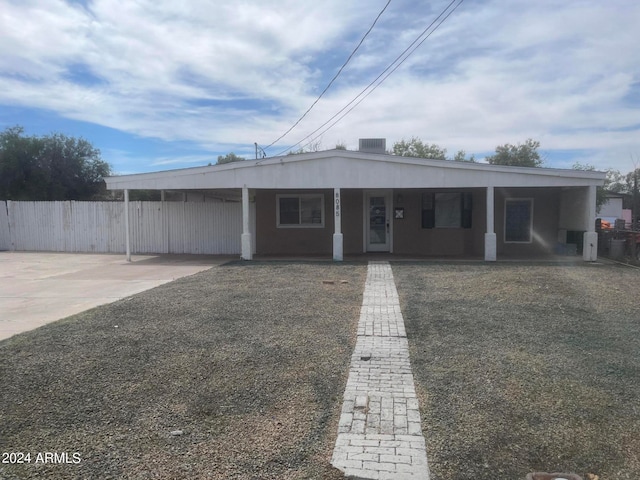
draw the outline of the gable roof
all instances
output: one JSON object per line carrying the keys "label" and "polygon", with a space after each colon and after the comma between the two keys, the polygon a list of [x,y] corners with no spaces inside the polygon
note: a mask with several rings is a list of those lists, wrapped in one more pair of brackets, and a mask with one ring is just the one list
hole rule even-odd
{"label": "gable roof", "polygon": [[105,181],[109,190],[127,189],[174,190],[239,188],[243,187],[265,189],[377,188],[460,188],[493,186],[497,187],[602,186],[605,178],[605,172],[489,165],[477,163],[427,159],[341,150],[323,151],[237,162],[226,164],[138,174],[107,177]]}

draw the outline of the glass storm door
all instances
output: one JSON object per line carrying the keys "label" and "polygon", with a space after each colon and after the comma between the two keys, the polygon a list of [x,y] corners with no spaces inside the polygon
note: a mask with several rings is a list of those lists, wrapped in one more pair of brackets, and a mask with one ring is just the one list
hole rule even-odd
{"label": "glass storm door", "polygon": [[375,194],[371,193],[367,195],[367,251],[374,252],[387,252],[390,250],[389,233],[389,207],[386,194]]}

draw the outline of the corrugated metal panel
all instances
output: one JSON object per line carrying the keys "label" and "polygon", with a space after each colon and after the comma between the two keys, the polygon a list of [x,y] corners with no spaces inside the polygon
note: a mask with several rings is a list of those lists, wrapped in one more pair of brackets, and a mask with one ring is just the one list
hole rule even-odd
{"label": "corrugated metal panel", "polygon": [[[125,249],[124,203],[114,202],[71,202],[7,202],[9,218],[5,220],[13,238],[5,239],[5,230],[0,230],[0,247],[6,243],[8,249],[13,241],[16,250],[111,253],[123,253]],[[240,238],[242,227],[242,208],[240,203],[226,202],[165,202],[163,211],[163,202],[131,202],[129,206],[131,242],[131,251],[139,253],[240,254]],[[251,223],[255,226],[255,205],[251,204]],[[0,227],[3,219],[0,212]]]}
{"label": "corrugated metal panel", "polygon": [[9,217],[16,250],[115,253],[124,251],[124,229],[122,204],[110,202],[9,202]]}
{"label": "corrugated metal panel", "polygon": [[161,202],[131,202],[129,206],[129,211],[131,239],[131,247],[133,253],[164,253],[162,238],[163,224]]}
{"label": "corrugated metal panel", "polygon": [[189,202],[169,202],[165,204],[167,211],[166,216],[168,240],[168,253],[219,254],[240,254],[240,237],[242,230],[242,208],[240,203],[204,202],[195,203]]}

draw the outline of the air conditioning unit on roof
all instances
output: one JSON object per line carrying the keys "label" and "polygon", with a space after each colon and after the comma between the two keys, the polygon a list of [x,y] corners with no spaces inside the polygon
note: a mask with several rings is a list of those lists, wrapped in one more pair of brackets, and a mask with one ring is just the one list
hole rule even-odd
{"label": "air conditioning unit on roof", "polygon": [[386,139],[382,138],[371,138],[369,139],[359,139],[359,150],[360,152],[380,154],[386,154]]}

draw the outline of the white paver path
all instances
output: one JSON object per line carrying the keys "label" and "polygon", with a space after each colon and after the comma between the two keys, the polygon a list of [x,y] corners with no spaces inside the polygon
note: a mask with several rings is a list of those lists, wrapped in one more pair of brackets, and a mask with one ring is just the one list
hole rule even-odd
{"label": "white paver path", "polygon": [[368,271],[358,328],[358,335],[345,392],[337,439],[331,462],[333,466],[342,470],[346,475],[361,479],[430,480],[424,438],[422,434],[418,401],[416,397],[403,318],[391,268],[388,262],[369,262]]}

